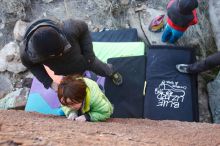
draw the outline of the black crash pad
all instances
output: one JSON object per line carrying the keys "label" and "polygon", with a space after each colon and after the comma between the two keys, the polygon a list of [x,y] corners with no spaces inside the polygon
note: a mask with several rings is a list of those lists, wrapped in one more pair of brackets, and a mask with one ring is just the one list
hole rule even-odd
{"label": "black crash pad", "polygon": [[151,46],[148,51],[147,57],[146,78],[147,84],[146,91],[146,95],[144,105],[144,117],[147,118],[157,120],[169,120],[192,121],[198,121],[198,106],[197,83],[197,75],[184,74],[177,71],[175,66],[178,64],[186,63],[184,64],[193,63],[196,59],[195,60],[194,49],[186,47],[162,46]]}
{"label": "black crash pad", "polygon": [[133,28],[129,29],[125,29],[113,30],[104,31],[100,32],[93,32],[91,33],[93,42],[136,42],[138,41],[138,37],[137,30]]}
{"label": "black crash pad", "polygon": [[143,56],[140,56],[136,57],[130,57],[114,58],[108,59],[108,63],[112,63],[116,70],[117,70],[122,74],[123,78],[123,85],[119,86],[114,85],[112,81],[108,78],[106,78],[105,85],[105,91],[106,95],[111,102],[114,106],[114,112],[112,116],[112,117],[117,118],[143,118],[143,112],[144,98],[143,94],[145,75],[145,57]]}

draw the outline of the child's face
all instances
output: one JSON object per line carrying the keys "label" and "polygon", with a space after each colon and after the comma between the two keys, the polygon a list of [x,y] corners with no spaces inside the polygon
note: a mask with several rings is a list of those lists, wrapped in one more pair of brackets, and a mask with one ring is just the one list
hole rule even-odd
{"label": "child's face", "polygon": [[67,99],[67,101],[68,107],[69,107],[75,110],[79,110],[81,108],[82,104],[83,103],[75,103],[73,102],[69,99]]}

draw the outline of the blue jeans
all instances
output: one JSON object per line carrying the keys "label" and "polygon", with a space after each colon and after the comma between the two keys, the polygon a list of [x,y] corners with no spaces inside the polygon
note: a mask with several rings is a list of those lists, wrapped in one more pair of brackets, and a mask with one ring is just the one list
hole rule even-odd
{"label": "blue jeans", "polygon": [[167,24],[166,25],[166,26],[162,36],[162,42],[165,42],[174,43],[182,36],[184,32],[179,31],[174,29]]}

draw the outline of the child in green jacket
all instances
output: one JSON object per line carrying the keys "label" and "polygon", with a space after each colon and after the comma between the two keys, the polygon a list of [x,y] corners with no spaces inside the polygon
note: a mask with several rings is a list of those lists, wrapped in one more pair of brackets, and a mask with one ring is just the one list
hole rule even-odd
{"label": "child in green jacket", "polygon": [[92,80],[87,78],[83,78],[82,76],[78,75],[74,75],[72,76],[68,76],[64,77],[58,87],[58,96],[60,101],[62,105],[62,108],[67,118],[71,120],[82,121],[103,121],[109,118],[113,112],[113,108],[111,103],[103,93],[99,87],[97,83]]}

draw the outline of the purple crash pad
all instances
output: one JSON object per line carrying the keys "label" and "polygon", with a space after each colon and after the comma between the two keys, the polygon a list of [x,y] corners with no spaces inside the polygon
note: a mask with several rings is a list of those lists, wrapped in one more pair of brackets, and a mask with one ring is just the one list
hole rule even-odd
{"label": "purple crash pad", "polygon": [[94,73],[90,71],[86,71],[84,74],[84,76],[91,79],[96,82],[97,82],[97,83],[102,91],[103,91],[104,94],[105,90],[104,92],[105,87],[104,89],[105,80],[105,77],[104,77],[97,75]]}
{"label": "purple crash pad", "polygon": [[[34,76],[31,88],[30,93],[37,93],[41,95],[42,97],[51,108],[59,108],[61,105],[58,98],[57,94],[54,90],[50,88],[48,89],[44,88],[43,84],[37,79]],[[94,73],[90,71],[86,71],[84,74],[84,76],[93,80],[98,83],[99,86],[102,91],[104,92],[104,89],[105,77],[99,76]]]}
{"label": "purple crash pad", "polygon": [[37,93],[41,95],[42,97],[47,103],[51,108],[58,108],[60,107],[60,103],[56,92],[52,89],[50,88],[48,89],[44,88],[43,84],[38,80],[34,77],[33,79],[32,86],[30,90],[30,93]]}

